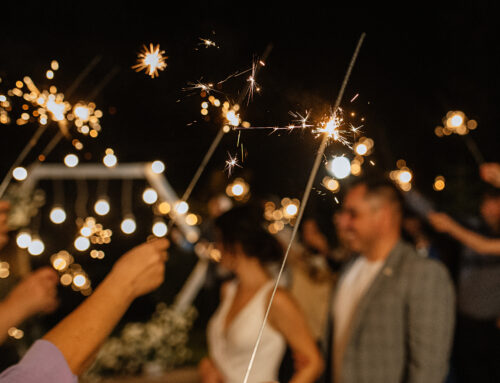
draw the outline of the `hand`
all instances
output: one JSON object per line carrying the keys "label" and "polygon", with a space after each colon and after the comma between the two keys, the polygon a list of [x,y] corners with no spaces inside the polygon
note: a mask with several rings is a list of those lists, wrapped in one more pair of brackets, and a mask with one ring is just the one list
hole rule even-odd
{"label": "hand", "polygon": [[5,201],[0,201],[0,249],[4,247],[6,245],[8,241],[8,237],[7,214],[10,206],[9,202]]}
{"label": "hand", "polygon": [[164,239],[158,239],[138,246],[124,254],[115,264],[109,276],[110,279],[116,281],[119,287],[124,289],[124,292],[128,291],[132,300],[140,296],[148,293],[154,290],[161,285],[164,279],[165,264],[167,257],[168,240]]}
{"label": "hand", "polygon": [[34,272],[20,282],[9,294],[5,300],[9,303],[13,310],[17,310],[22,318],[27,318],[38,313],[49,313],[55,310],[58,306],[57,291],[58,276],[56,272],[49,267],[44,267]]}
{"label": "hand", "polygon": [[436,212],[432,212],[434,213],[429,213],[427,217],[431,225],[439,232],[446,233],[450,233],[458,225],[451,217],[444,213]]}
{"label": "hand", "polygon": [[485,181],[498,188],[500,188],[500,164],[498,163],[486,163],[480,166],[480,172],[481,178]]}

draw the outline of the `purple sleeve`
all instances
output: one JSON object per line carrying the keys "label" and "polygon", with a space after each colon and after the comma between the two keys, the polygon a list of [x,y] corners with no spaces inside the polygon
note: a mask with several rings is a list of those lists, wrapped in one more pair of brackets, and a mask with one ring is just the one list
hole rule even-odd
{"label": "purple sleeve", "polygon": [[18,364],[10,367],[0,374],[0,383],[30,383],[34,382],[41,383],[78,383],[78,378],[71,371],[64,357],[57,347],[49,341],[43,340],[38,340],[33,344],[25,355]]}

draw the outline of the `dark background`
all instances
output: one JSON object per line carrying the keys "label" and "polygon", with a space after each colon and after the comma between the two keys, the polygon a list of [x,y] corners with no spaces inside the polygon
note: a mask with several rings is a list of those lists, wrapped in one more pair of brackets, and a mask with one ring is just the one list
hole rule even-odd
{"label": "dark background", "polygon": [[[475,214],[481,187],[477,166],[461,138],[455,135],[442,138],[434,136],[434,129],[449,110],[463,110],[468,117],[478,121],[478,129],[470,133],[488,161],[500,161],[497,101],[497,90],[500,84],[497,11],[489,2],[483,2],[470,9],[462,1],[441,10],[435,6],[404,10],[380,7],[364,8],[328,6],[312,2],[259,4],[251,2],[159,3],[141,2],[133,6],[103,1],[99,3],[55,1],[2,5],[0,36],[0,89],[4,92],[28,74],[41,90],[55,84],[62,92],[95,56],[100,55],[102,60],[68,101],[73,103],[86,98],[115,67],[120,70],[93,101],[104,113],[101,123],[103,130],[97,141],[79,137],[92,157],[88,162],[101,161],[105,148],[112,146],[120,162],[163,160],[166,165],[166,177],[179,195],[183,192],[220,126],[220,122],[213,110],[206,122],[199,113],[202,99],[198,93],[181,91],[190,80],[217,81],[236,71],[249,68],[253,58],[261,54],[269,42],[274,45],[266,66],[257,78],[262,90],[248,106],[242,105],[242,117],[255,125],[289,124],[289,111],[312,110],[315,115],[326,112],[334,102],[349,60],[361,32],[368,32],[342,104],[346,112],[357,114],[348,120],[358,126],[365,117],[363,133],[375,140],[375,151],[371,158],[383,171],[394,170],[396,159],[403,158],[414,172],[414,186],[444,209],[458,216]],[[319,141],[307,133],[268,134],[259,130],[241,135],[247,155],[242,169],[236,168],[235,176],[244,176],[250,183],[253,197],[279,196],[301,198]],[[113,243],[109,245],[104,261],[77,259],[89,273],[95,286],[122,251],[146,238],[152,219],[151,211],[142,204],[140,195],[145,183],[136,182],[134,192],[134,207],[139,229],[132,238],[125,238],[119,231],[120,212],[118,207],[102,222],[114,230]],[[142,320],[148,317],[155,301],[172,298],[196,259],[192,255],[175,252],[167,270],[172,276],[171,282],[157,293],[136,303],[125,320]],[[47,194],[47,207],[42,210],[41,231],[47,246],[46,255],[35,261],[35,265],[46,263],[50,254],[70,246],[74,238],[74,211],[67,205],[68,219],[64,228],[56,228],[46,218],[51,205],[51,183],[41,183]],[[203,213],[205,200],[215,192],[210,178],[223,171],[228,151],[236,154],[236,133],[226,135],[195,190],[192,201],[193,209]],[[36,128],[35,124],[18,125],[0,125],[0,176],[4,174]],[[166,51],[168,67],[154,80],[131,69],[141,45],[152,42]],[[82,296],[63,288],[61,309],[46,321],[48,327],[82,300]],[[218,98],[235,100],[246,84],[246,75],[226,82]],[[310,205],[319,212],[335,207],[331,194],[314,193]],[[60,162],[69,151],[74,152],[70,142],[62,142],[48,158],[48,162]],[[433,192],[432,183],[437,174],[446,176],[447,188],[442,192]],[[45,73],[54,58],[61,65],[52,81],[46,80]],[[198,46],[200,37],[214,40],[220,48]],[[109,183],[109,194],[119,199],[120,184]],[[343,148],[332,144],[327,154],[349,153]],[[55,131],[53,126],[37,148],[41,149]],[[67,199],[71,202],[74,185],[67,183]],[[35,160],[38,153],[35,149],[24,165]],[[319,181],[326,172],[322,168],[316,185],[320,191]],[[359,96],[353,103],[348,102],[357,92]]]}

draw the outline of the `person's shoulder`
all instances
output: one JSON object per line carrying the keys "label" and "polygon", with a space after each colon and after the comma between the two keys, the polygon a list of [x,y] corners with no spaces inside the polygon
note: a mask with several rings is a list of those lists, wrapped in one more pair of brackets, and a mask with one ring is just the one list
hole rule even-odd
{"label": "person's shoulder", "polygon": [[411,279],[416,280],[422,280],[422,278],[425,274],[427,280],[430,277],[449,279],[449,273],[445,266],[441,261],[422,256],[418,253],[414,247],[407,243],[403,243],[401,246],[401,258],[402,268],[401,266],[402,273]]}
{"label": "person's shoulder", "polygon": [[220,295],[221,299],[225,298],[230,290],[236,285],[236,283],[235,279],[231,279],[222,283],[220,290]]}

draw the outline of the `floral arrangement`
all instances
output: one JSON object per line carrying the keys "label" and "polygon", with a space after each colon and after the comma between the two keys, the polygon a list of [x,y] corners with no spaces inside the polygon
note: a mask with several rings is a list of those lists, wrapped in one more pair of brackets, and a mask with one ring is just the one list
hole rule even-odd
{"label": "floral arrangement", "polygon": [[5,195],[5,199],[10,202],[10,211],[8,217],[8,225],[11,230],[15,230],[29,226],[31,219],[37,215],[39,210],[45,203],[45,193],[40,188],[32,192],[21,187],[21,184],[11,184]]}
{"label": "floral arrangement", "polygon": [[100,377],[116,375],[137,375],[142,374],[159,375],[187,361],[191,356],[191,350],[187,349],[188,334],[197,315],[195,308],[191,307],[182,313],[172,307],[168,307],[165,303],[159,303],[150,321],[143,323],[129,323],[122,330],[120,336],[110,338],[101,348],[94,363],[85,376],[88,381],[98,381]]}

